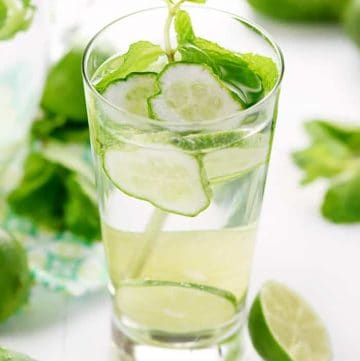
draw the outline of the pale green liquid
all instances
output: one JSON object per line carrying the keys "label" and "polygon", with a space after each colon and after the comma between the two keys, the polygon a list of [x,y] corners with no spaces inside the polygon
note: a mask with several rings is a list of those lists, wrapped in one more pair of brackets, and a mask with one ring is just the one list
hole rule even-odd
{"label": "pale green liquid", "polygon": [[139,343],[176,347],[201,347],[222,341],[241,328],[244,321],[244,305],[248,286],[257,221],[261,204],[267,164],[265,163],[248,172],[228,181],[212,185],[213,199],[209,208],[195,217],[188,217],[167,213],[157,209],[147,202],[127,196],[113,186],[101,168],[97,179],[103,189],[102,210],[102,230],[112,284],[112,289],[117,325],[123,332]]}

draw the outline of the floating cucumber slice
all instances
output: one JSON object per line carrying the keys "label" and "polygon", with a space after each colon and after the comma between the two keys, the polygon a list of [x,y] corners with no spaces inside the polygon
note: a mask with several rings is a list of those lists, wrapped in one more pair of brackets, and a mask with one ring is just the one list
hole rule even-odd
{"label": "floating cucumber slice", "polygon": [[187,216],[195,216],[208,207],[210,203],[210,192],[201,162],[196,158],[177,150],[169,149],[154,149],[129,146],[122,148],[113,148],[109,149],[104,153],[103,160],[103,166],[105,171],[115,186],[130,196],[140,199],[148,201],[157,207],[166,211]]}
{"label": "floating cucumber slice", "polygon": [[172,144],[173,144],[186,151],[193,152],[206,152],[231,146],[231,145],[240,141],[244,137],[246,133],[241,130],[235,130],[231,131],[221,131],[209,133],[190,134],[190,135],[175,137],[172,140]]}
{"label": "floating cucumber slice", "polygon": [[261,146],[247,146],[243,143],[236,147],[232,147],[213,151],[206,154],[203,159],[203,163],[209,180],[212,182],[217,182],[227,180],[249,171],[266,162],[268,155],[268,146],[265,145]]}
{"label": "floating cucumber slice", "polygon": [[131,113],[144,116],[148,116],[148,109],[147,100],[150,96],[155,94],[157,89],[156,82],[157,74],[148,72],[146,73],[132,73],[124,79],[118,80],[110,84],[103,93],[103,96],[113,104]]}
{"label": "floating cucumber slice", "polygon": [[230,292],[217,288],[190,283],[179,282],[144,280],[137,281],[128,281],[122,284],[117,291],[115,298],[116,305],[120,315],[149,329],[180,334],[191,333],[208,330],[224,326],[232,321],[236,315],[237,305],[235,296]]}
{"label": "floating cucumber slice", "polygon": [[180,62],[175,62],[166,66],[159,76],[158,82],[161,89],[159,93],[149,98],[149,109],[152,117],[163,121],[172,122],[194,122],[203,121],[221,118],[229,116],[242,109],[242,105],[234,99],[229,90],[224,86],[219,78],[214,74],[210,68],[205,65]]}

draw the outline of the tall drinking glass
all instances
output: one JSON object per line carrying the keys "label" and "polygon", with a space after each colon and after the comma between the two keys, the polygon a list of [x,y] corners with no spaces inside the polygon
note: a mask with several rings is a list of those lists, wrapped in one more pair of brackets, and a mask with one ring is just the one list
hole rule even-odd
{"label": "tall drinking glass", "polygon": [[204,353],[206,360],[225,360],[244,325],[245,305],[257,228],[277,114],[277,105],[283,71],[283,60],[280,50],[262,29],[235,15],[209,8],[189,7],[189,12],[198,35],[238,53],[255,53],[272,58],[278,69],[278,77],[272,90],[255,105],[224,118],[199,123],[189,122],[163,122],[134,114],[112,103],[98,92],[94,85],[96,74],[102,64],[117,55],[126,53],[131,43],[144,40],[163,45],[163,31],[167,10],[161,7],[138,12],[115,21],[100,31],[89,44],[84,55],[83,69],[92,145],[95,164],[103,237],[111,283],[110,289],[114,307],[113,320],[114,340],[120,351],[120,360],[156,360],[163,355],[169,360],[199,360]]}

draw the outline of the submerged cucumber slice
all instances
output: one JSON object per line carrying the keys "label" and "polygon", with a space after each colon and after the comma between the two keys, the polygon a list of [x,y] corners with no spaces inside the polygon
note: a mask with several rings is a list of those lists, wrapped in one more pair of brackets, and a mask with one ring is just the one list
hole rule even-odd
{"label": "submerged cucumber slice", "polygon": [[265,134],[255,134],[257,135],[245,139],[235,144],[231,147],[223,149],[215,150],[206,154],[203,159],[203,162],[209,181],[214,182],[218,182],[227,180],[248,172],[265,163],[268,159],[269,141],[269,135]]}
{"label": "submerged cucumber slice", "polygon": [[159,76],[158,82],[161,90],[157,95],[150,97],[149,102],[150,113],[152,117],[163,121],[174,122],[194,122],[211,120],[226,117],[231,115],[242,109],[240,102],[236,101],[229,90],[223,85],[221,81],[212,71],[207,65],[179,62],[168,64]]}
{"label": "submerged cucumber slice", "polygon": [[179,151],[171,149],[154,149],[131,146],[124,148],[115,148],[109,149],[104,153],[103,166],[106,173],[115,186],[125,193],[136,198],[148,201],[157,207],[166,211],[180,214],[186,216],[195,216],[208,207],[210,203],[210,192],[201,162],[197,158]]}
{"label": "submerged cucumber slice", "polygon": [[120,315],[127,318],[133,322],[140,324],[152,330],[182,334],[209,330],[224,326],[233,320],[236,314],[237,305],[235,296],[230,292],[216,288],[192,283],[163,281],[141,280],[137,281],[128,281],[122,284],[117,291],[115,298],[116,305]]}
{"label": "submerged cucumber slice", "polygon": [[156,82],[157,74],[148,72],[149,73],[132,73],[124,79],[118,80],[110,84],[103,93],[103,96],[113,104],[131,113],[144,116],[148,116],[148,110],[147,99],[156,92]]}

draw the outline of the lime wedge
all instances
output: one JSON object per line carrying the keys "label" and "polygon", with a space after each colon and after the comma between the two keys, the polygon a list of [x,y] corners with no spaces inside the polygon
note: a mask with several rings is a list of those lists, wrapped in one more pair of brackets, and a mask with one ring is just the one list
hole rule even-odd
{"label": "lime wedge", "polygon": [[262,288],[254,303],[250,312],[249,323],[249,327],[250,333],[254,346],[260,355],[267,361],[328,361],[332,360],[332,353],[329,338],[326,330],[320,319],[310,307],[300,296],[281,284],[274,282],[268,282]]}
{"label": "lime wedge", "polygon": [[210,190],[200,160],[192,156],[176,150],[167,149],[166,152],[162,149],[154,149],[131,146],[129,147],[108,149],[104,154],[103,159],[103,166],[106,173],[115,186],[125,193],[133,197],[147,201],[151,203],[162,210],[187,216],[195,216],[208,207],[210,203]]}
{"label": "lime wedge", "polygon": [[182,283],[166,281],[140,280],[138,281],[127,281],[116,291],[115,300],[117,309],[121,316],[128,318],[129,320],[152,330],[182,334],[203,331],[221,327],[232,321],[236,314],[237,307],[236,298],[229,292],[212,287],[189,283]]}
{"label": "lime wedge", "polygon": [[156,82],[157,74],[148,72],[149,73],[132,73],[124,79],[118,80],[112,83],[108,86],[103,94],[103,96],[113,104],[131,113],[144,116],[148,116],[148,110],[147,99],[156,92]]}
{"label": "lime wedge", "polygon": [[158,82],[161,90],[158,94],[149,98],[149,106],[151,117],[168,122],[193,122],[210,120],[230,116],[243,108],[240,103],[234,99],[229,90],[222,84],[220,79],[214,74],[210,68],[205,65],[177,62],[166,66],[159,76]]}

